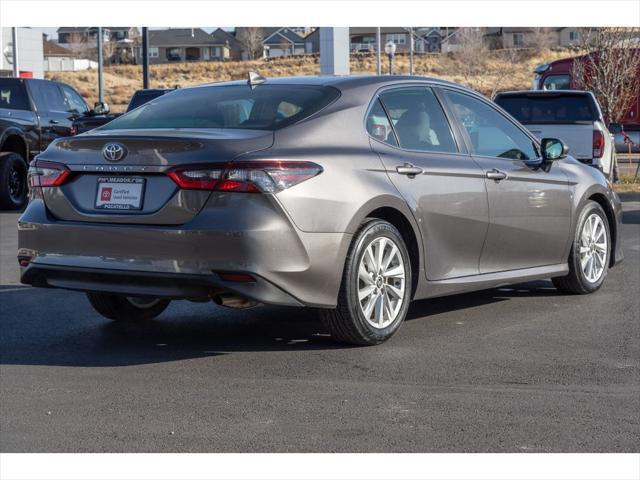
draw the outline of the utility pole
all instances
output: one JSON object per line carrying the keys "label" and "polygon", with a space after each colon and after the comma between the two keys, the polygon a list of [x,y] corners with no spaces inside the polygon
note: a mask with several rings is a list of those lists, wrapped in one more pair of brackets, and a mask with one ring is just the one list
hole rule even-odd
{"label": "utility pole", "polygon": [[381,28],[377,26],[376,31],[376,50],[377,54],[376,57],[376,61],[377,75],[381,75]]}
{"label": "utility pole", "polygon": [[410,75],[414,75],[414,37],[413,30],[412,26],[409,30],[410,38],[410,68]]}
{"label": "utility pole", "polygon": [[103,69],[102,32],[102,27],[97,27],[97,43],[98,65],[98,99],[99,103],[103,104]]}
{"label": "utility pole", "polygon": [[18,38],[17,27],[12,27],[12,42],[13,76],[17,78],[19,75],[19,68],[18,61],[19,63],[18,52]]}
{"label": "utility pole", "polygon": [[148,90],[149,86],[149,65],[148,42],[148,27],[142,27],[142,51],[143,83],[143,88]]}

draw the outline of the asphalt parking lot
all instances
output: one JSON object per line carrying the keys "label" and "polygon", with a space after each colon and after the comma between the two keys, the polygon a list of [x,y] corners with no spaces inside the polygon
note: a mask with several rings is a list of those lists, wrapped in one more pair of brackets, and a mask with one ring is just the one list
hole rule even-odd
{"label": "asphalt parking lot", "polygon": [[0,452],[147,452],[296,451],[350,452],[459,451],[556,452],[638,452],[640,443],[640,197],[626,201],[623,234],[625,262],[609,272],[604,288],[592,296],[562,296],[546,281],[414,303],[407,322],[392,340],[378,347],[358,348],[339,346],[326,335],[312,311],[265,307],[244,311],[228,311],[210,304],[174,303],[158,320],[145,325],[114,325],[94,314],[83,294],[21,287],[17,283],[15,213],[0,213]]}

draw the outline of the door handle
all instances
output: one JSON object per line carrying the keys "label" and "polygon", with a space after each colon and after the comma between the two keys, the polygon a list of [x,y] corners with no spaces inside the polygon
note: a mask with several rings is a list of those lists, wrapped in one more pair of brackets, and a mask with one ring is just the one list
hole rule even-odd
{"label": "door handle", "polygon": [[419,167],[417,167],[409,163],[404,164],[406,165],[396,167],[396,170],[398,174],[405,175],[412,177],[423,173],[423,169]]}
{"label": "door handle", "polygon": [[48,122],[51,124],[59,124],[60,122],[58,120],[52,119]]}
{"label": "door handle", "polygon": [[502,180],[506,178],[507,178],[507,174],[504,172],[497,169],[493,169],[491,170],[486,172],[486,177],[493,180],[498,181]]}

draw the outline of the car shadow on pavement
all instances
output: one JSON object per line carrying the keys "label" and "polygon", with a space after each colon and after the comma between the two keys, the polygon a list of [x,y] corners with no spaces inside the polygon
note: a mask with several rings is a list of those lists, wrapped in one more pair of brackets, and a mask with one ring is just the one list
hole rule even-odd
{"label": "car shadow on pavement", "polygon": [[[103,319],[93,312],[82,294],[61,291],[26,288],[2,293],[2,301],[8,301],[11,307],[3,311],[0,317],[0,365],[33,365],[99,367],[151,364],[217,356],[245,352],[271,352],[360,348],[335,342],[324,328],[315,309],[277,307],[262,307],[246,310],[230,310],[210,304],[193,304],[185,302],[176,302],[156,320],[137,324],[112,322]],[[429,316],[505,301],[511,297],[557,295],[550,282],[532,282],[511,287],[413,302],[407,320],[419,319],[429,321]]]}

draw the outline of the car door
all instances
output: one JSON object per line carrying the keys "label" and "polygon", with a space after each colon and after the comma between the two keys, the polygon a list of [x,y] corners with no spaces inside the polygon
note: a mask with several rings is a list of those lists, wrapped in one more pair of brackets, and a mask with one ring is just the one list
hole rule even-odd
{"label": "car door", "polygon": [[567,177],[559,164],[541,164],[538,144],[521,127],[505,116],[489,102],[479,97],[451,89],[444,89],[449,109],[462,127],[463,132],[474,159],[483,168],[489,207],[489,228],[480,261],[480,274],[556,264],[566,261],[563,257],[570,237],[571,213],[571,196]]}
{"label": "car door", "polygon": [[57,138],[67,136],[74,134],[73,118],[75,114],[71,112],[71,108],[60,86],[55,82],[39,80],[34,80],[32,89],[38,105],[38,114],[41,126],[41,138],[43,151],[47,147],[49,143]]}
{"label": "car door", "polygon": [[482,170],[466,151],[457,131],[452,128],[433,89],[424,85],[388,88],[377,95],[367,115],[367,125],[373,150],[378,153],[391,180],[413,211],[420,227],[425,255],[424,264],[427,280],[439,280],[478,274],[479,270],[478,264],[488,225],[488,207]]}

